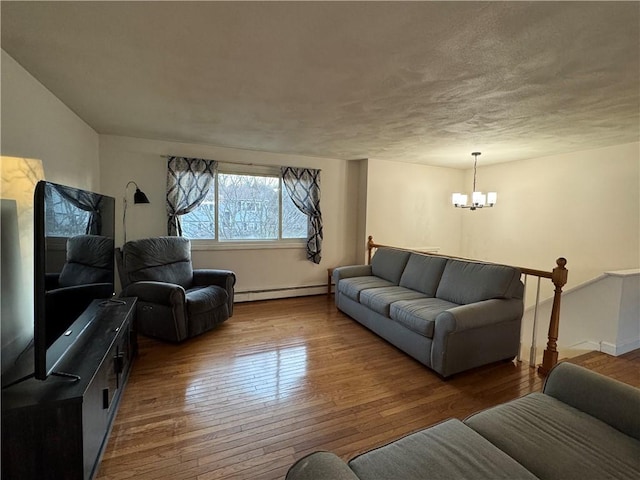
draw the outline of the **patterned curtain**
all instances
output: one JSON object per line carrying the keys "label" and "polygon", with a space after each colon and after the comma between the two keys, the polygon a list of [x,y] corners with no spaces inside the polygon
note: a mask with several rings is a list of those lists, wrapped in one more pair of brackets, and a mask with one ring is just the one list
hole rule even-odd
{"label": "patterned curtain", "polygon": [[316,264],[320,264],[323,233],[323,226],[320,205],[320,170],[289,167],[281,167],[281,173],[283,182],[287,191],[296,207],[308,217],[307,258]]}
{"label": "patterned curtain", "polygon": [[168,236],[182,236],[182,230],[180,216],[191,212],[203,202],[213,182],[217,166],[217,161],[193,158],[175,157],[169,157],[167,179],[167,196]]}
{"label": "patterned curtain", "polygon": [[[51,186],[57,191],[59,195],[76,207],[84,211],[89,212],[89,220],[85,230],[85,234],[97,235],[101,235],[102,231],[102,218],[100,209],[103,199],[103,195],[56,184],[47,183],[47,187]],[[45,195],[47,194],[45,190]]]}

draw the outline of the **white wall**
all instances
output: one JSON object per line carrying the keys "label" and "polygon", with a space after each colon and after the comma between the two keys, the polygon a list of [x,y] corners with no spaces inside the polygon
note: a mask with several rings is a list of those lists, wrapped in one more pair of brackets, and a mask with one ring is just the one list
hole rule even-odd
{"label": "white wall", "polygon": [[[41,160],[45,178],[50,181],[98,191],[100,184],[99,171],[98,134],[94,131],[5,52],[1,50],[1,139],[0,150],[3,156]],[[1,319],[2,367],[3,371],[10,367],[13,360],[29,343],[33,335],[33,296],[30,295],[31,305],[21,306],[10,314],[3,314]],[[28,254],[23,263],[22,285],[33,286],[33,246],[31,242]],[[32,202],[34,182],[28,182],[28,192],[24,192],[27,199]],[[3,299],[9,299],[9,285],[3,282]],[[15,237],[15,233],[2,231],[3,238]],[[25,228],[21,225],[19,235],[25,237]],[[20,282],[19,278],[12,278],[11,282]],[[10,179],[13,186],[18,179]],[[38,173],[36,180],[43,177]],[[3,199],[7,191],[3,189]]]}
{"label": "white wall", "polygon": [[[126,182],[134,180],[150,199],[150,205],[133,205],[130,201],[127,213],[127,240],[166,234],[166,185],[167,159],[162,155],[176,155],[203,158],[226,162],[280,166],[295,166],[321,169],[321,204],[324,224],[323,229],[324,237],[321,264],[316,265],[306,259],[304,248],[268,249],[201,249],[194,244],[193,261],[196,268],[227,268],[236,272],[238,282],[235,289],[239,292],[252,292],[268,290],[285,290],[293,287],[316,286],[315,289],[288,291],[286,295],[326,292],[327,268],[356,262],[357,195],[358,167],[348,162],[334,159],[286,155],[201,145],[113,136],[100,136],[101,178],[105,193],[117,197],[116,224],[122,226],[122,201]],[[239,296],[238,299],[272,298],[280,296],[276,291]],[[119,227],[116,236],[116,244],[122,244],[123,232]]]}
{"label": "white wall", "polygon": [[[634,143],[599,149],[489,166],[478,169],[478,188],[484,191],[493,190],[498,191],[498,204],[493,208],[466,213],[462,234],[462,249],[464,256],[541,269],[552,269],[558,256],[566,257],[569,274],[567,289],[601,275],[604,271],[637,268],[640,264],[640,143]],[[469,189],[472,181],[471,172],[467,172]]]}
{"label": "white wall", "polygon": [[48,90],[2,49],[1,54],[1,149],[2,155],[17,157],[33,158],[42,160],[46,180],[95,191],[100,191],[98,134]]}
{"label": "white wall", "polygon": [[631,348],[640,348],[640,269],[620,272],[617,272],[617,276],[621,279],[622,287],[618,325],[618,330],[615,344],[617,349],[623,351],[627,351]]}
{"label": "white wall", "polygon": [[373,235],[375,243],[411,248],[438,247],[441,254],[460,255],[460,239],[462,227],[463,212],[453,208],[450,203],[451,193],[460,189],[463,183],[464,171],[454,169],[369,159],[367,174],[366,217],[366,235]]}

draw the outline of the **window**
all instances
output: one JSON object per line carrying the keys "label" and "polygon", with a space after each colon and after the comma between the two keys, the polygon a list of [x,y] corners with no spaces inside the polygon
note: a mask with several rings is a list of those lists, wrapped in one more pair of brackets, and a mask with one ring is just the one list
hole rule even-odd
{"label": "window", "polygon": [[308,219],[293,203],[283,186],[279,175],[262,173],[258,174],[239,172],[219,172],[216,176],[215,181],[206,198],[200,206],[190,213],[183,215],[181,219],[183,236],[193,239],[214,239],[220,241],[252,241],[290,239],[306,239]]}
{"label": "window", "polygon": [[70,237],[85,234],[91,217],[90,213],[77,207],[60,195],[58,191],[47,183],[45,190],[46,199],[45,206],[45,235],[48,237]]}

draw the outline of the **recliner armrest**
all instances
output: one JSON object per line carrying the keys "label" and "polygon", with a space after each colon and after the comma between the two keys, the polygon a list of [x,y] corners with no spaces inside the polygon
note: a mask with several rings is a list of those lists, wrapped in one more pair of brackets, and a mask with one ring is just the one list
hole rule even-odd
{"label": "recliner armrest", "polygon": [[59,281],[60,273],[45,273],[45,290],[47,291],[60,288]]}
{"label": "recliner armrest", "polygon": [[229,316],[233,316],[234,296],[234,288],[236,281],[236,277],[234,271],[219,269],[193,269],[193,286],[209,286],[211,285],[220,287],[226,290],[228,295],[228,300],[227,304]]}
{"label": "recliner armrest", "polygon": [[236,281],[236,277],[234,272],[229,270],[215,269],[193,269],[193,286],[204,286],[215,285],[223,288],[228,291],[232,291]]}
{"label": "recliner armrest", "polygon": [[131,284],[124,288],[120,296],[125,297],[129,297],[134,296],[145,302],[154,303],[167,306],[184,305],[185,301],[185,291],[183,287],[179,285],[170,283],[151,281],[140,281]]}

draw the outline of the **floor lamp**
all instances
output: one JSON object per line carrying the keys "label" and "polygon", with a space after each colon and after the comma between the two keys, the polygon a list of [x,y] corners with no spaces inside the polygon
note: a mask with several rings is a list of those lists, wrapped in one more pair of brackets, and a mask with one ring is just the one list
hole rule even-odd
{"label": "floor lamp", "polygon": [[137,184],[133,181],[129,181],[125,187],[124,198],[123,205],[124,203],[123,212],[123,221],[124,243],[126,243],[126,225],[127,199],[127,190],[129,186],[133,184],[136,188],[133,199],[135,204],[149,204],[150,202],[148,198],[145,193],[140,190]]}

